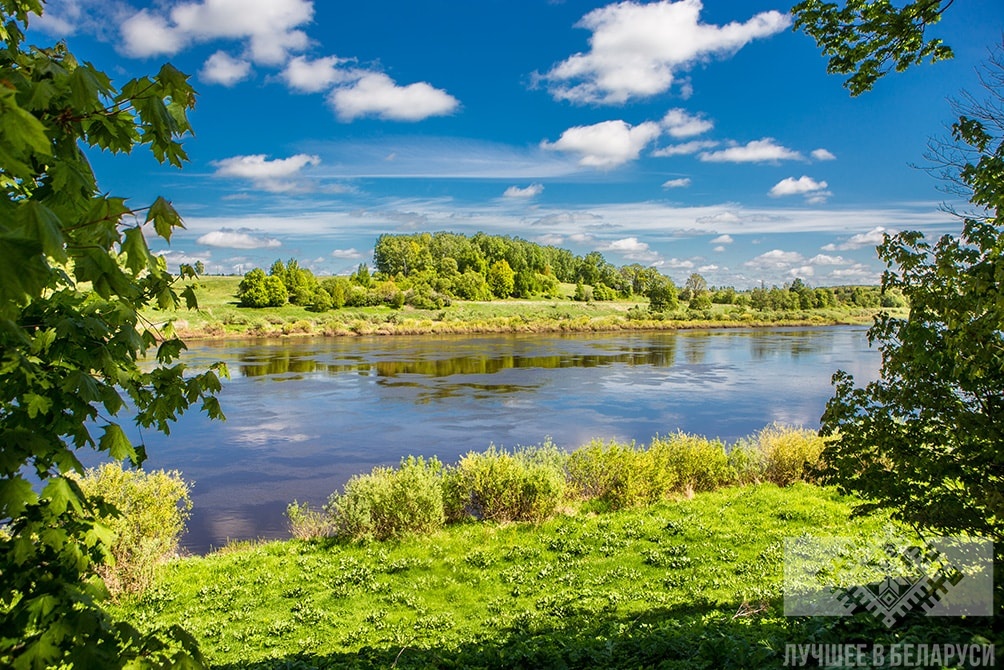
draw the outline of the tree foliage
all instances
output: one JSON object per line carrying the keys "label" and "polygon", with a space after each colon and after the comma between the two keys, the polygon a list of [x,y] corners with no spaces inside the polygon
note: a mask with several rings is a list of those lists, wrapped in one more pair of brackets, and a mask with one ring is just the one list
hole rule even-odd
{"label": "tree foliage", "polygon": [[[46,49],[25,46],[23,30],[31,14],[42,14],[39,0],[0,0],[0,340],[0,524],[7,526],[0,538],[0,666],[17,668],[90,667],[198,666],[200,657],[193,639],[178,628],[165,635],[143,635],[128,623],[113,621],[101,606],[107,592],[97,573],[115,536],[97,517],[111,508],[87,497],[69,473],[84,472],[75,451],[90,447],[114,459],[140,464],[146,457],[142,445],[133,445],[116,418],[129,403],[139,426],[169,432],[169,423],[194,404],[213,417],[222,417],[216,397],[219,367],[194,375],[176,360],[185,346],[168,326],[159,329],[142,318],[140,307],[175,308],[182,297],[190,307],[196,304],[191,287],[179,291],[163,260],[147,248],[146,232],[167,240],[183,222],[169,202],[160,197],[145,209],[131,209],[123,198],[102,194],[84,151],[87,147],[122,154],[144,145],[159,160],[179,167],[187,159],[180,139],[191,130],[186,116],[196,99],[187,77],[167,64],[154,76],[134,79],[117,89],[105,73],[75,59],[63,43]],[[139,365],[140,356],[153,352],[156,363]],[[195,276],[187,265],[181,275]]]}
{"label": "tree foliage", "polygon": [[984,103],[960,105],[958,121],[952,126],[952,142],[942,146],[943,167],[954,172],[955,183],[967,190],[973,211],[959,214],[963,224],[960,235],[946,235],[932,243],[915,231],[887,236],[878,253],[889,269],[883,275],[883,289],[900,291],[912,306],[908,318],[880,317],[868,335],[883,353],[880,379],[858,389],[845,371],[834,376],[836,391],[823,416],[823,433],[839,437],[825,451],[830,480],[873,501],[868,507],[892,507],[900,518],[920,526],[955,533],[979,533],[1000,541],[1004,530],[1004,434],[1004,257],[1004,189],[1004,67],[998,57],[993,61],[984,80],[992,99]]}
{"label": "tree foliage", "polygon": [[877,80],[892,70],[900,72],[926,59],[935,62],[952,58],[952,50],[939,39],[925,39],[925,30],[938,21],[954,0],[913,0],[896,9],[889,0],[847,0],[842,7],[836,3],[819,0],[802,0],[793,7],[794,27],[813,37],[825,56],[829,57],[828,73],[850,75],[843,84],[854,97],[872,89]]}

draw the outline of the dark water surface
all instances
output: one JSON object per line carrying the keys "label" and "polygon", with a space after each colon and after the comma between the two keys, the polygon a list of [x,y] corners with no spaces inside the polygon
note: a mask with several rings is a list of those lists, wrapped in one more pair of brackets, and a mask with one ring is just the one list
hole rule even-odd
{"label": "dark water surface", "polygon": [[367,472],[376,464],[394,464],[408,454],[433,456],[450,463],[469,450],[537,444],[548,438],[570,450],[595,437],[646,442],[654,435],[681,430],[733,441],[775,421],[815,428],[831,391],[830,377],[837,368],[851,372],[859,382],[876,377],[880,356],[868,347],[863,328],[840,327],[811,329],[727,330],[557,336],[389,337],[207,342],[193,346],[184,359],[192,365],[224,360],[232,372],[219,399],[229,420],[215,423],[194,412],[182,418],[169,437],[147,432],[148,468],[178,469],[193,483],[194,508],[185,545],[192,552],[202,552],[233,539],[286,537],[285,506],[294,499],[321,504],[354,473]]}

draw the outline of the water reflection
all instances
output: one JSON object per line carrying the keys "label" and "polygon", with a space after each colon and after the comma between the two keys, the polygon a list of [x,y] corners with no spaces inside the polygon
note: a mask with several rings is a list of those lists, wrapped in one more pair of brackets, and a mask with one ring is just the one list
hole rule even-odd
{"label": "water reflection", "polygon": [[549,436],[560,446],[572,449],[595,437],[646,442],[655,434],[681,430],[733,441],[774,421],[815,426],[832,391],[829,380],[836,368],[850,371],[861,381],[874,377],[879,360],[860,328],[831,328],[548,336],[344,338],[241,342],[215,341],[191,347],[185,361],[194,366],[223,359],[232,371],[220,398],[229,421],[216,424],[195,413],[185,416],[168,437],[144,434],[152,468],[181,469],[194,484],[194,508],[186,544],[194,552],[221,545],[229,538],[285,536],[284,506],[294,499],[320,504],[352,475],[382,464],[394,464],[408,454],[435,455],[448,462],[493,443],[508,447],[538,443]]}

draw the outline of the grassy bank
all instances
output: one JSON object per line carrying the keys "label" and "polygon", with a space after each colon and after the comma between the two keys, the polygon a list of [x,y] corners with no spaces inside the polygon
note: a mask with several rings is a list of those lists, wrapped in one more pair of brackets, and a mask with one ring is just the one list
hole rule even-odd
{"label": "grassy bank", "polygon": [[234,548],[210,556],[176,561],[165,568],[156,586],[137,600],[123,604],[121,613],[143,627],[181,623],[194,633],[214,668],[404,668],[427,667],[486,668],[600,667],[735,668],[782,667],[785,644],[921,641],[963,643],[990,632],[990,623],[920,618],[889,628],[867,613],[839,620],[782,616],[783,539],[804,534],[865,536],[877,534],[887,521],[880,517],[850,519],[849,502],[831,490],[799,483],[785,489],[769,484],[727,488],[674,501],[598,515],[571,512],[538,525],[469,523],[393,542],[346,543],[289,541]]}
{"label": "grassy bank", "polygon": [[726,305],[712,305],[709,310],[695,311],[681,308],[658,319],[647,313],[647,302],[642,298],[597,302],[576,302],[570,299],[574,286],[565,285],[562,299],[477,302],[455,301],[451,306],[433,310],[418,309],[408,306],[398,309],[383,306],[340,309],[321,313],[312,312],[299,305],[253,309],[239,306],[234,296],[241,277],[204,277],[194,282],[200,310],[154,311],[145,314],[154,324],[173,320],[179,333],[190,339],[226,337],[271,337],[287,335],[351,336],[356,335],[576,332],[634,330],[669,330],[682,328],[868,324],[879,310],[870,308],[835,308],[772,312]]}

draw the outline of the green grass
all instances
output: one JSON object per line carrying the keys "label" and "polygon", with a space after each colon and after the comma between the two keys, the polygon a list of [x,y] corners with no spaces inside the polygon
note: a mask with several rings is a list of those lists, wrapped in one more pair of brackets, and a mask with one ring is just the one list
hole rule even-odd
{"label": "green grass", "polygon": [[388,307],[346,308],[318,314],[290,303],[282,307],[258,309],[239,307],[234,296],[241,278],[234,276],[206,276],[194,281],[200,310],[153,310],[145,313],[146,318],[157,324],[173,321],[179,333],[188,338],[305,335],[309,334],[338,335],[534,332],[575,332],[708,327],[778,325],[825,325],[870,322],[877,309],[845,308],[768,313],[743,310],[727,305],[715,305],[705,314],[688,313],[684,307],[660,320],[630,320],[626,314],[635,305],[647,310],[647,301],[642,298],[604,302],[579,303],[568,299],[575,286],[564,285],[562,299],[506,300],[487,302],[454,301],[452,306],[437,310],[421,310],[407,306],[397,311]]}
{"label": "green grass", "polygon": [[840,620],[784,618],[781,599],[783,539],[803,534],[874,535],[887,521],[878,517],[850,519],[850,502],[831,490],[798,483],[787,488],[765,485],[727,488],[686,499],[607,514],[568,514],[539,525],[471,523],[402,541],[353,545],[288,541],[234,548],[205,557],[182,559],[165,567],[157,584],[138,600],[122,604],[119,613],[143,628],[180,623],[195,635],[213,668],[298,669],[311,668],[499,668],[592,667],[742,668],[781,667],[786,643],[890,642],[915,639],[963,643],[990,631],[926,618],[889,630],[868,613]]}

